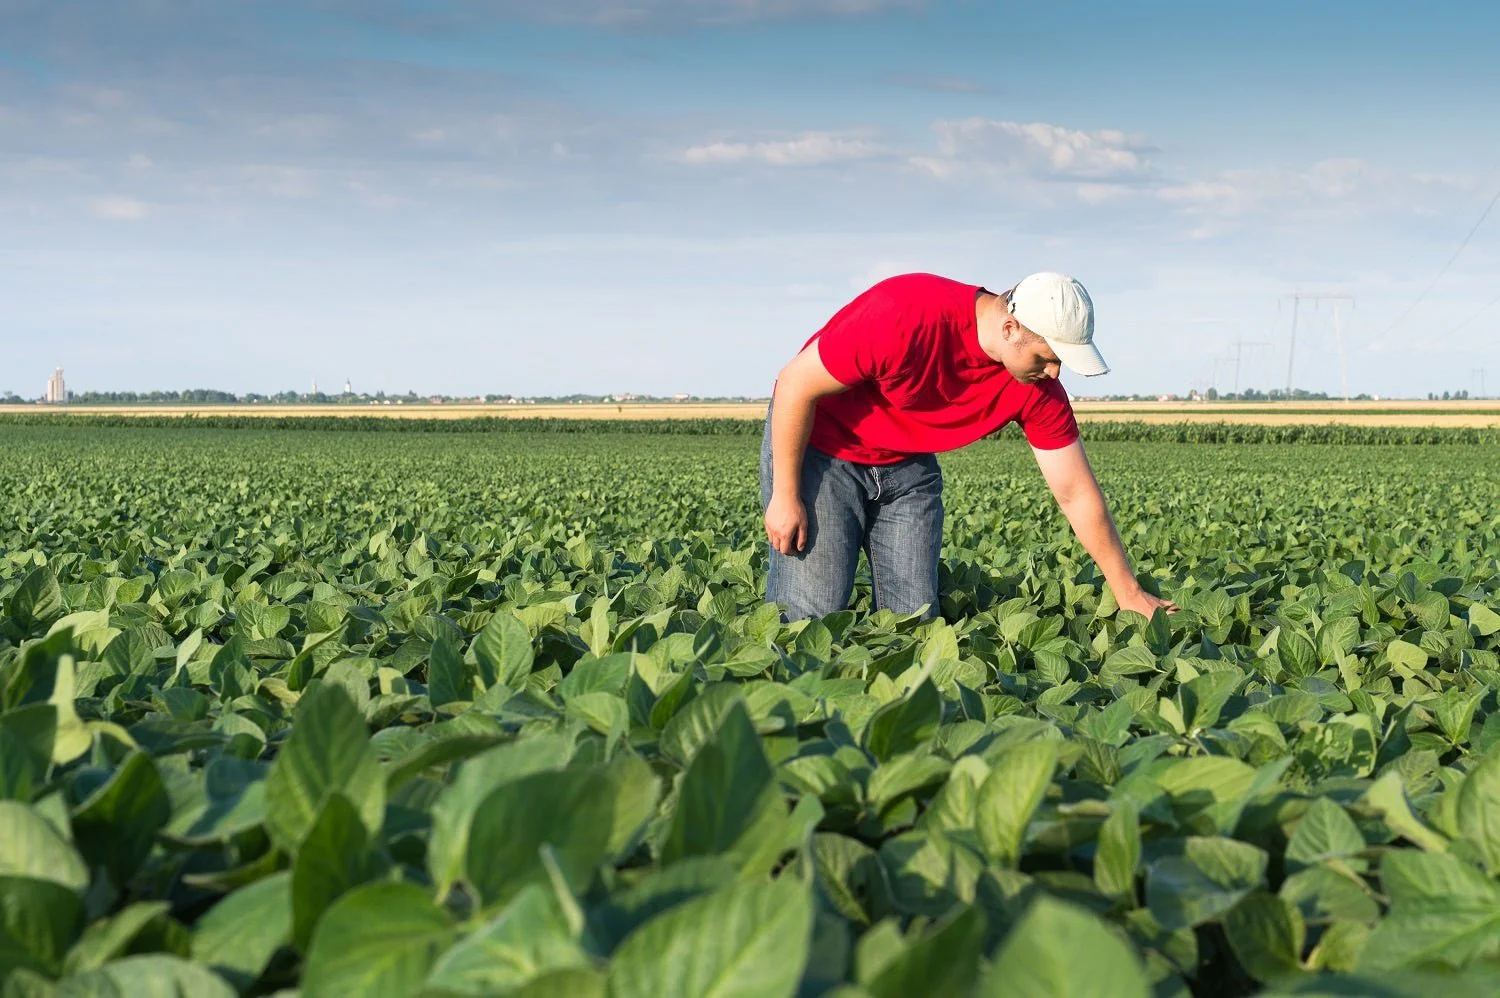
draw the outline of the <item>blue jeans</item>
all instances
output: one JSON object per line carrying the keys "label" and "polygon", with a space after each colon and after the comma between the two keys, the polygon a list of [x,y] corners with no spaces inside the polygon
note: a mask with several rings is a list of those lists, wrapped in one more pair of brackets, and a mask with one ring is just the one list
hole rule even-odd
{"label": "blue jeans", "polygon": [[[861,549],[865,551],[872,571],[874,608],[906,614],[926,608],[925,617],[935,616],[938,609],[938,565],[942,532],[942,476],[935,455],[917,455],[892,465],[863,465],[835,458],[809,445],[803,462],[800,493],[810,524],[804,552],[786,556],[771,548],[766,598],[785,607],[785,620],[819,617],[848,607]],[[769,412],[762,441],[760,479],[763,510],[769,504],[774,486]]]}

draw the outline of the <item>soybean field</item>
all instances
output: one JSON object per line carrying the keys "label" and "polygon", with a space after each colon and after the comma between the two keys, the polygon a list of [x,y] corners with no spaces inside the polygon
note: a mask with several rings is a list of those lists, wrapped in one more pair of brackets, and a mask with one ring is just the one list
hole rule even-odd
{"label": "soybean field", "polygon": [[1500,988],[1500,455],[1492,435],[1368,434],[1334,445],[1318,433],[1142,435],[1117,430],[1089,450],[1141,579],[1184,610],[1150,619],[1118,610],[1016,438],[991,440],[942,458],[947,487],[941,616],[931,621],[872,611],[863,569],[851,611],[789,625],[766,603],[754,434],[594,428],[581,433],[0,423],[0,994],[5,998],[344,996],[367,998],[817,998],[1345,995],[1491,998]]}

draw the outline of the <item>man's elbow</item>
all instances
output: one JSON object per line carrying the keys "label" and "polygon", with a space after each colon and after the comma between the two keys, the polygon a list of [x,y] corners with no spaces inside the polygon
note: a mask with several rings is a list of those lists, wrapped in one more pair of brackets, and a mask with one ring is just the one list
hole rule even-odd
{"label": "man's elbow", "polygon": [[1069,512],[1078,508],[1080,497],[1079,490],[1070,488],[1066,489],[1060,488],[1053,491],[1055,502],[1062,511]]}

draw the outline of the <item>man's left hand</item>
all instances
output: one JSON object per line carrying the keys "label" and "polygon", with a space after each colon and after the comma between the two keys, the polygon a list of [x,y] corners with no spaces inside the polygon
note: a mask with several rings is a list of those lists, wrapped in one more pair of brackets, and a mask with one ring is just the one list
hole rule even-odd
{"label": "man's left hand", "polygon": [[1117,603],[1120,609],[1134,611],[1149,619],[1156,608],[1162,608],[1169,614],[1177,612],[1180,608],[1171,601],[1152,595],[1141,588],[1128,596],[1117,596]]}

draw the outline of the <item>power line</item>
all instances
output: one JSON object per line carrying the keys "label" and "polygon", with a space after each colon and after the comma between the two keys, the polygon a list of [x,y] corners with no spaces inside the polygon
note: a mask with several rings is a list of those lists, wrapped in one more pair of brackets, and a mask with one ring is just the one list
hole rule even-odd
{"label": "power line", "polygon": [[1497,296],[1461,322],[1450,331],[1450,334],[1457,332],[1496,304],[1500,302],[1500,295]]}
{"label": "power line", "polygon": [[1497,202],[1500,202],[1500,190],[1497,190],[1478,219],[1458,247],[1439,272],[1409,307],[1378,336],[1377,340],[1387,335],[1409,316],[1431,291],[1462,253]]}

